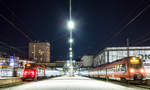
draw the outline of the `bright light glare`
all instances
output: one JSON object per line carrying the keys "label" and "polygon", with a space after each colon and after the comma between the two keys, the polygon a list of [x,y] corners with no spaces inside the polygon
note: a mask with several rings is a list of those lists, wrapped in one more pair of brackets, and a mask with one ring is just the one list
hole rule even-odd
{"label": "bright light glare", "polygon": [[70,43],[73,43],[73,39],[71,37],[69,40]]}
{"label": "bright light glare", "polygon": [[142,74],[144,71],[143,69],[140,70]]}
{"label": "bright light glare", "polygon": [[71,51],[70,53],[70,57],[73,57],[73,53]]}
{"label": "bright light glare", "polygon": [[14,63],[10,63],[10,66],[14,67]]}
{"label": "bright light glare", "polygon": [[71,69],[73,69],[73,66],[68,67]]}
{"label": "bright light glare", "polygon": [[67,62],[67,66],[70,66],[70,62]]}
{"label": "bright light glare", "polygon": [[70,55],[72,55],[72,52],[70,52]]}
{"label": "bright light glare", "polygon": [[72,58],[72,55],[69,56]]}
{"label": "bright light glare", "polygon": [[136,58],[132,58],[131,60],[130,58],[130,63],[133,64],[139,64],[140,62],[140,60]]}
{"label": "bright light glare", "polygon": [[73,21],[69,21],[68,23],[68,27],[71,31],[74,27],[74,25]]}
{"label": "bright light glare", "polygon": [[70,51],[72,51],[72,48],[69,48]]}
{"label": "bright light glare", "polygon": [[130,69],[130,72],[133,73],[134,73],[134,69]]}

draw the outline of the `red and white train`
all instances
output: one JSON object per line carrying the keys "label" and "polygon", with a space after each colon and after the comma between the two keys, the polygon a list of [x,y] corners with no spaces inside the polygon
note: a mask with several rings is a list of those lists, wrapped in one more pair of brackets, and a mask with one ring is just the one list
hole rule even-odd
{"label": "red and white train", "polygon": [[137,57],[131,56],[133,57],[129,57],[118,60],[111,63],[102,65],[96,68],[89,69],[88,72],[88,76],[90,77],[111,79],[122,81],[131,81],[138,82],[136,81],[144,82],[142,81],[147,79],[146,78],[147,74],[146,73],[141,59]]}
{"label": "red and white train", "polygon": [[22,79],[23,81],[28,80],[36,80],[44,78],[54,77],[63,75],[64,74],[60,72],[62,71],[54,69],[46,66],[47,65],[32,63],[28,63],[27,65],[26,63],[22,74]]}

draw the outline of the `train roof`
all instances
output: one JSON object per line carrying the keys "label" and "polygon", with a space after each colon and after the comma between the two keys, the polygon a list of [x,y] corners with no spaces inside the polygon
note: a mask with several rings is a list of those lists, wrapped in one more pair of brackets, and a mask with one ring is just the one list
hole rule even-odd
{"label": "train roof", "polygon": [[105,64],[102,64],[96,67],[98,67],[103,66],[114,63],[120,61],[134,57],[136,56],[129,56],[131,57],[127,57],[113,61],[114,62],[109,62]]}

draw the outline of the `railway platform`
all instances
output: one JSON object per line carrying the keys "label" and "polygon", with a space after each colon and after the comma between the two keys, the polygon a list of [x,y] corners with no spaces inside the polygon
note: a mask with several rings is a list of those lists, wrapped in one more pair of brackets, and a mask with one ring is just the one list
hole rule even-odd
{"label": "railway platform", "polygon": [[21,82],[21,78],[19,77],[0,77],[0,87],[2,87],[6,85],[13,84],[15,84]]}

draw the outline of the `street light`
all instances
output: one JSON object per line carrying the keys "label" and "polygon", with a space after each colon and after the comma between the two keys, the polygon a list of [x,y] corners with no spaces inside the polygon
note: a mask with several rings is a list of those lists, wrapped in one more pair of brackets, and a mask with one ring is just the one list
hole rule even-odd
{"label": "street light", "polygon": [[72,58],[73,57],[70,53],[70,58]]}
{"label": "street light", "polygon": [[74,27],[74,23],[71,19],[68,23],[68,26],[69,30],[73,30]]}
{"label": "street light", "polygon": [[69,0],[70,2],[69,9],[69,13],[70,19],[67,24],[68,26],[69,31],[70,29],[70,37],[69,41],[70,45],[69,49],[70,53],[69,58],[70,56],[70,68],[71,66],[70,70],[71,74],[70,72],[71,76],[72,76],[73,71],[72,73],[73,69],[72,66],[73,68],[72,61],[73,56],[72,53],[72,45],[73,41],[72,36],[72,31],[74,28],[74,22],[72,20],[72,8],[71,1],[73,0]]}
{"label": "street light", "polygon": [[72,48],[69,48],[70,51],[72,51]]}
{"label": "street light", "polygon": [[70,52],[70,58],[74,57],[73,56],[72,52]]}
{"label": "street light", "polygon": [[71,37],[69,40],[69,43],[73,43],[73,39]]}
{"label": "street light", "polygon": [[70,52],[70,55],[72,55],[72,52]]}

